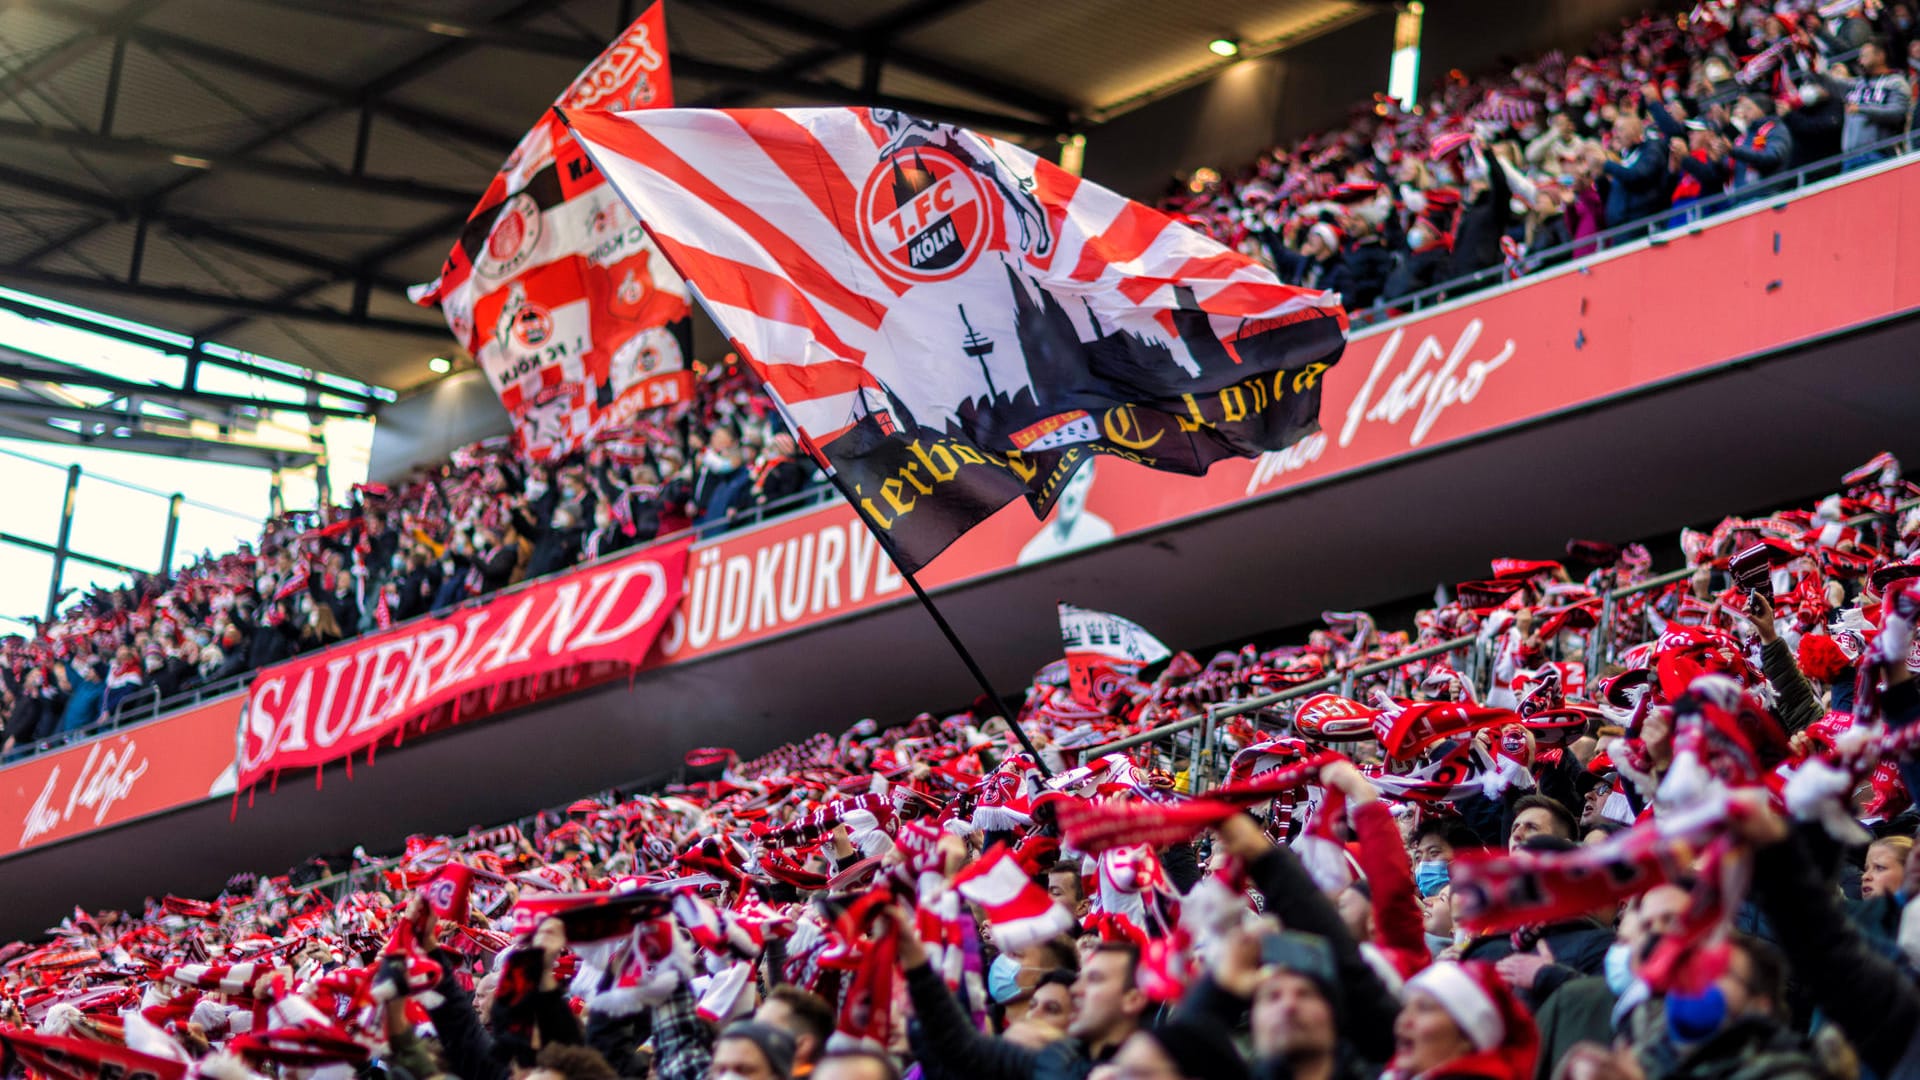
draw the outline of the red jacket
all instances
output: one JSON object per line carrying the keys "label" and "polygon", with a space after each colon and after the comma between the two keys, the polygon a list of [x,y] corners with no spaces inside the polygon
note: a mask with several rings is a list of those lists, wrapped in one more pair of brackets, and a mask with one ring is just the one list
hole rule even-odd
{"label": "red jacket", "polygon": [[1376,945],[1404,980],[1430,964],[1432,960],[1424,934],[1423,914],[1414,881],[1411,864],[1396,822],[1386,804],[1378,800],[1354,809],[1349,815],[1358,837],[1357,859],[1368,882],[1376,928]]}

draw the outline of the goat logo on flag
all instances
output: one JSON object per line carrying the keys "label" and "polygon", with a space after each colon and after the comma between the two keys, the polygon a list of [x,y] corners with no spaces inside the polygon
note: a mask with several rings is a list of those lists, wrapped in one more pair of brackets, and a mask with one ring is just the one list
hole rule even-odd
{"label": "goat logo on flag", "polygon": [[1161,214],[1072,175],[1010,143],[888,110],[846,109],[561,111],[578,142],[761,379],[804,445],[836,473],[904,570],[916,571],[967,530],[1018,496],[1044,516],[1076,470],[1100,452],[1153,468],[1199,476],[1216,460],[1280,449],[1317,430],[1321,378],[1344,349],[1345,314],[1331,294],[1282,285],[1266,268]]}
{"label": "goat logo on flag", "polygon": [[[411,290],[417,303],[440,305],[452,331],[485,372],[515,423],[515,436],[522,449],[535,459],[565,453],[633,421],[639,413],[687,402],[694,386],[672,323],[685,331],[688,301],[684,285],[665,265],[624,203],[607,190],[604,181],[550,109],[523,138],[491,183],[434,283]],[[671,104],[663,15],[655,3],[556,100],[559,107],[638,108]]]}

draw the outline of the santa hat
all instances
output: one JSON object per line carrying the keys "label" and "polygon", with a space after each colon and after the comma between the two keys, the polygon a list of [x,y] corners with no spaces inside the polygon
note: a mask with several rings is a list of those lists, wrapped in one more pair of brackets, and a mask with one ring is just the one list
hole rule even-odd
{"label": "santa hat", "polygon": [[1477,1052],[1449,1063],[1449,1071],[1463,1075],[1529,1076],[1533,1073],[1539,1040],[1535,1022],[1492,965],[1479,962],[1440,961],[1417,973],[1406,985],[1407,991],[1425,990],[1448,1013]]}
{"label": "santa hat", "polygon": [[1341,232],[1329,223],[1323,221],[1314,224],[1309,230],[1309,236],[1319,238],[1326,247],[1333,251],[1338,251],[1341,246]]}
{"label": "santa hat", "polygon": [[990,924],[997,947],[1003,952],[1014,953],[1067,932],[1074,927],[1073,917],[1035,883],[1030,875],[1004,844],[997,844],[955,878],[954,885],[966,899],[979,906]]}

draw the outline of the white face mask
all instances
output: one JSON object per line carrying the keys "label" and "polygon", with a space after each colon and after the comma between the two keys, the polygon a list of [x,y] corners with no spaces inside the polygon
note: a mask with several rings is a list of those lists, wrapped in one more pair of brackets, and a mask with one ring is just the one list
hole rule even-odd
{"label": "white face mask", "polygon": [[1425,226],[1417,225],[1408,231],[1408,243],[1410,248],[1417,251],[1426,246],[1432,238],[1431,232]]}

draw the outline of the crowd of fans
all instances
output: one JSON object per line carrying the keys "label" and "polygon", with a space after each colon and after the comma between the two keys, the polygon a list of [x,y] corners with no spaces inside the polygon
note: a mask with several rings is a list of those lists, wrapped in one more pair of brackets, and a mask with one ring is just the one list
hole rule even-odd
{"label": "crowd of fans", "polygon": [[[1640,16],[1572,58],[1556,51],[1479,79],[1453,73],[1412,113],[1381,96],[1345,126],[1272,151],[1228,180],[1204,169],[1164,204],[1298,284],[1337,291],[1354,311],[1496,266],[1515,274],[1588,252],[1575,243],[1633,220],[1683,221],[1694,202],[1755,187],[1781,171],[1847,154],[1848,165],[1881,158],[1910,125],[1920,53],[1911,3],[1707,0],[1683,16]],[[718,530],[819,480],[760,394],[732,364],[712,368],[691,411],[641,422],[564,461],[517,462],[504,445],[478,445],[392,489],[366,486],[351,505],[270,521],[259,546],[83,598],[33,640],[0,640],[0,753],[21,753],[98,722],[131,696],[162,698],[685,527]]]}
{"label": "crowd of fans", "polygon": [[[1920,687],[1912,678],[1920,603],[1920,490],[1883,454],[1817,505],[1681,535],[1689,576],[1655,586],[1645,549],[1575,540],[1558,559],[1503,558],[1397,632],[1337,611],[1303,643],[1071,678],[1064,660],[1039,672],[1014,718],[1039,751],[1026,754],[995,704],[884,728],[870,720],[744,761],[723,747],[688,754],[686,780],[663,791],[603,793],[525,822],[457,837],[420,836],[345,893],[309,886],[324,862],[274,877],[241,874],[213,899],[163,898],[136,912],[75,912],[40,942],[0,945],[0,1070],[66,1078],[457,1077],[467,1080],[762,1080],[1287,1078],[1892,1078],[1920,1072],[1920,862],[1914,851]],[[1838,3],[1821,12],[1709,2],[1687,20],[1637,22],[1602,56],[1527,65],[1499,95],[1544,117],[1527,145],[1440,126],[1437,114],[1384,118],[1283,156],[1188,208],[1267,251],[1289,276],[1338,289],[1368,261],[1391,283],[1436,249],[1439,281],[1511,240],[1518,192],[1527,243],[1558,217],[1568,239],[1658,213],[1804,159],[1792,120],[1846,98],[1834,136],[1842,153],[1876,143],[1908,43],[1905,7]],[[529,466],[490,446],[320,516],[272,522],[260,546],[82,604],[35,640],[5,646],[10,749],[91,720],[143,685],[217,679],[686,526],[714,525],[809,479],[790,442],[744,385],[713,396],[705,434],[639,431],[564,462]],[[1232,718],[1216,735],[1227,756],[1216,769],[1192,735],[1099,756],[1082,752],[1206,708],[1346,674],[1352,696],[1319,693]],[[1746,91],[1716,102],[1716,87],[1777,44],[1766,102]],[[1474,643],[1361,678],[1357,669],[1465,637]],[[1486,84],[1459,83],[1437,105],[1486,101]],[[1785,166],[1732,153],[1784,148]]]}
{"label": "crowd of fans", "polygon": [[[1818,505],[1681,535],[1691,575],[1652,580],[1645,551],[1577,540],[1557,560],[1502,559],[1402,632],[1383,632],[1363,613],[1331,613],[1306,643],[1069,678],[1062,660],[1040,672],[1016,717],[1039,749],[1029,757],[990,707],[883,729],[871,720],[745,761],[721,747],[690,752],[684,781],[659,792],[607,792],[513,825],[456,837],[418,836],[345,893],[307,885],[324,863],[274,878],[240,875],[210,901],[167,896],[136,912],[74,913],[42,943],[0,946],[0,1042],[10,1064],[55,1076],[386,1075],[494,1080],[1019,1078],[1450,1077],[1907,1077],[1920,1067],[1920,872],[1909,793],[1920,743],[1920,685],[1911,678],[1920,601],[1920,490],[1883,454]],[[1151,751],[1081,753],[1204,707],[1307,682],[1469,634],[1475,643],[1357,683],[1368,702],[1319,694],[1228,725],[1225,782],[1208,785],[1198,762],[1156,769]],[[1600,619],[1601,596],[1637,582],[1639,590]]]}
{"label": "crowd of fans", "polygon": [[1839,157],[1847,168],[1889,156],[1911,124],[1920,60],[1912,3],[1875,0],[1705,0],[1685,15],[1642,15],[1572,58],[1558,50],[1477,79],[1454,71],[1414,112],[1381,95],[1343,126],[1270,151],[1235,175],[1202,168],[1162,202],[1227,244],[1270,265],[1289,283],[1338,291],[1355,312],[1461,277],[1499,268],[1515,276],[1589,253],[1597,246],[1577,243],[1611,228],[1645,220],[1668,226],[1691,219],[1701,200],[1753,191],[1781,172]]}
{"label": "crowd of fans", "polygon": [[660,412],[563,459],[535,463],[517,457],[507,437],[476,443],[394,485],[360,484],[347,504],[269,519],[259,543],[222,556],[208,555],[167,576],[136,575],[125,587],[95,590],[72,603],[33,638],[0,638],[0,756],[18,756],[114,717],[123,702],[147,703],[221,683],[289,657],[690,528],[711,534],[753,519],[761,508],[783,504],[821,480],[743,366],[729,363],[707,369],[691,406]]}

